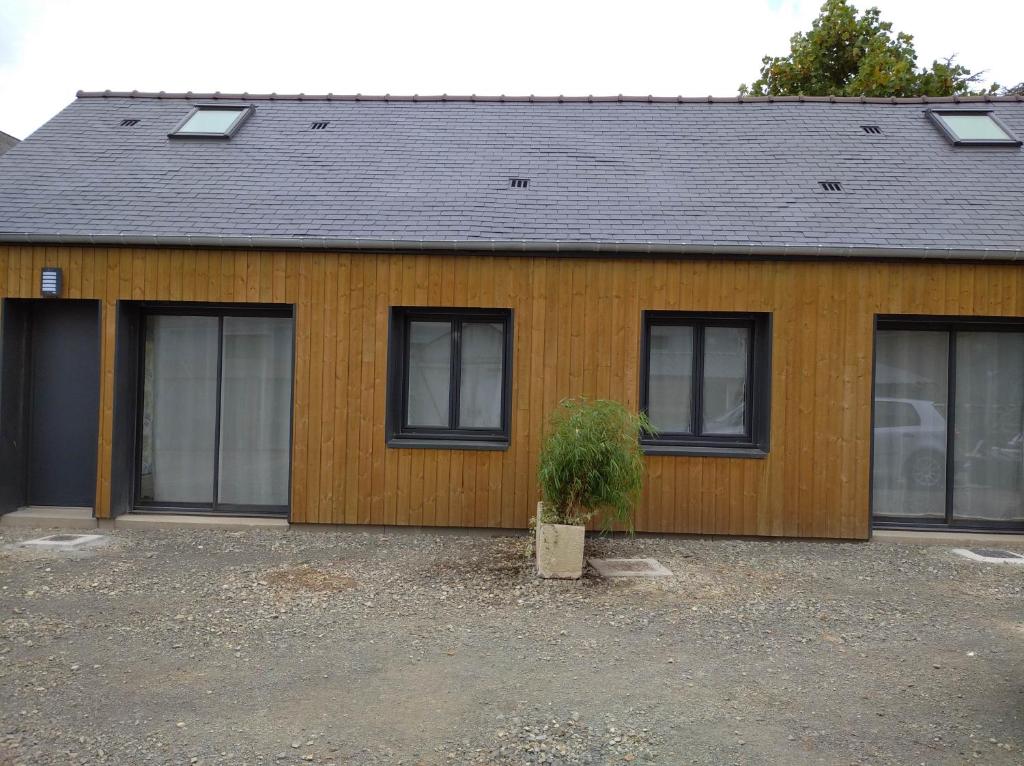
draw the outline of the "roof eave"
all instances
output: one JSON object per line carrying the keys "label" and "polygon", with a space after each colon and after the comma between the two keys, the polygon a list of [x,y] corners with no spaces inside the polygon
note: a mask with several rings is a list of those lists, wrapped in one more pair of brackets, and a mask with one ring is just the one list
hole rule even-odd
{"label": "roof eave", "polygon": [[81,234],[0,232],[0,244],[115,246],[244,249],[339,250],[402,252],[484,252],[532,254],[655,256],[718,256],[759,258],[812,257],[839,258],[1016,261],[1024,259],[1024,248],[960,248],[919,246],[821,245],[784,245],[748,243],[688,242],[670,243],[636,242],[602,242],[559,240],[493,240],[471,239],[426,240],[313,237],[281,237],[193,235]]}

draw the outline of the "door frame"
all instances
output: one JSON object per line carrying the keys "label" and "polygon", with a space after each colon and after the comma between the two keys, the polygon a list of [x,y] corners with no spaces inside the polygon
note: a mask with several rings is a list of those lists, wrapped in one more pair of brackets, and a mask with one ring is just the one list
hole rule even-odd
{"label": "door frame", "polygon": [[[953,519],[953,509],[955,466],[955,436],[956,378],[957,368],[956,351],[957,333],[968,331],[1024,333],[1024,318],[1013,317],[926,315],[880,315],[875,316],[872,335],[871,414],[869,441],[869,522],[872,529],[891,529],[1020,534],[1024,531],[1024,521],[1011,522],[995,521],[964,521]],[[878,333],[885,330],[901,330],[943,332],[948,333],[946,439],[946,454],[944,500],[944,517],[940,519],[901,519],[897,517],[879,517],[874,514],[875,415]]]}
{"label": "door frame", "polygon": [[[295,312],[292,304],[226,304],[166,302],[138,302],[133,304],[137,312],[135,316],[138,326],[134,359],[134,404],[131,485],[130,508],[138,512],[198,515],[221,515],[290,518],[293,463],[296,332]],[[187,316],[207,316],[219,319],[214,457],[214,494],[212,503],[196,503],[143,500],[139,497],[142,465],[142,437],[144,404],[145,348],[146,339],[145,324],[149,317],[162,315]],[[289,437],[288,504],[279,506],[226,504],[217,502],[219,455],[223,350],[223,318],[229,316],[286,318],[291,320],[291,357],[289,361],[290,388],[289,393]]]}
{"label": "door frame", "polygon": [[81,298],[21,298],[7,297],[0,300],[0,392],[0,514],[11,512],[29,503],[29,477],[32,442],[31,411],[34,392],[32,369],[33,312],[45,305],[91,304],[95,312],[94,330],[96,339],[98,388],[95,416],[96,422],[96,442],[93,446],[92,477],[90,509],[95,517],[97,496],[96,479],[100,460],[99,437],[102,425],[102,303],[99,299]]}

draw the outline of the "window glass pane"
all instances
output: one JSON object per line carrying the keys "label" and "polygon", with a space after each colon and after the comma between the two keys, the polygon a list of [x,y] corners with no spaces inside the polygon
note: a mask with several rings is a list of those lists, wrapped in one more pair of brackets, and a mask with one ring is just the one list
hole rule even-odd
{"label": "window glass pane", "polygon": [[875,386],[873,481],[873,508],[876,515],[913,518],[945,518],[946,417],[948,400],[948,333],[920,331],[880,331],[877,335]]}
{"label": "window glass pane", "polygon": [[218,339],[218,320],[214,317],[176,316],[152,316],[147,318],[144,355],[140,499],[150,501],[193,503],[211,503],[213,498],[214,446],[215,442]]}
{"label": "window glass pane", "polygon": [[971,114],[956,115],[944,114],[939,117],[960,140],[984,140],[1007,141],[1012,140],[999,125],[987,115]]}
{"label": "window glass pane", "polygon": [[745,411],[750,333],[749,328],[707,327],[704,334],[703,407],[703,434],[741,435],[746,433]]}
{"label": "window glass pane", "polygon": [[650,329],[649,348],[648,414],[653,426],[663,433],[689,433],[691,429],[691,396],[693,368],[693,328],[688,326],[652,325]]}
{"label": "window glass pane", "polygon": [[1024,520],[1024,377],[1024,334],[1003,332],[959,332],[956,338],[956,364],[953,516],[957,519],[1007,522]]}
{"label": "window glass pane", "polygon": [[915,427],[921,425],[921,418],[915,406],[909,402],[878,399],[875,403],[875,418],[877,423],[885,423],[887,427]]}
{"label": "window glass pane", "polygon": [[192,116],[177,132],[182,133],[226,133],[236,119],[244,110],[240,109],[199,109]]}
{"label": "window glass pane", "polygon": [[280,317],[242,317],[226,316],[223,321],[223,347],[221,401],[221,426],[218,501],[226,504],[283,506],[288,504],[290,439],[292,338],[291,319]]}
{"label": "window glass pane", "polygon": [[451,340],[452,330],[450,322],[414,321],[409,323],[408,387],[407,425],[415,427],[449,427],[449,401],[451,366]]}
{"label": "window glass pane", "polygon": [[504,337],[504,325],[500,323],[463,323],[461,339],[461,370],[459,394],[459,428],[501,428],[501,416]]}

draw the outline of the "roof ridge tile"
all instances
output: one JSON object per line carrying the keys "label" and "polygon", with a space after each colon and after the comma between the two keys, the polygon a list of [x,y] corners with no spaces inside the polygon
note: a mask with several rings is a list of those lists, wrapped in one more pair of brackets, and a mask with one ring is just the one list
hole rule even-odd
{"label": "roof ridge tile", "polygon": [[621,94],[610,96],[570,96],[562,95],[552,96],[466,95],[442,94],[438,95],[350,94],[289,94],[269,93],[179,92],[113,91],[108,89],[101,91],[78,90],[75,96],[80,99],[97,98],[136,98],[140,99],[205,100],[266,100],[436,103],[441,102],[488,103],[635,103],[662,104],[719,103],[723,104],[804,103],[904,104],[1019,102],[1024,99],[1020,94],[1001,96],[985,95],[923,96],[918,97],[820,96],[792,95],[782,96],[711,96],[689,97],[680,95],[672,96],[632,96]]}

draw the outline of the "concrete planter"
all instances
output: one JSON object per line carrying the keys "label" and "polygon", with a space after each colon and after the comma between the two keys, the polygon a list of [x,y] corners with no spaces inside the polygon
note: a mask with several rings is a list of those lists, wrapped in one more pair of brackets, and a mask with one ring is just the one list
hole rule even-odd
{"label": "concrete planter", "polygon": [[582,576],[584,551],[585,527],[581,525],[550,524],[540,523],[541,511],[541,504],[538,504],[536,531],[536,552],[537,572],[539,577],[549,579],[578,579]]}

